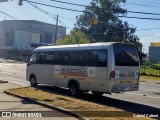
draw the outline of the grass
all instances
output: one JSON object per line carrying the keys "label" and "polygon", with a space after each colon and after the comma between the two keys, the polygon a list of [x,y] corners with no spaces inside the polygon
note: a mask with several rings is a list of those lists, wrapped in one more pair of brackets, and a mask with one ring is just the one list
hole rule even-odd
{"label": "grass", "polygon": [[[75,98],[70,97],[47,92],[30,87],[24,87],[26,88],[21,88],[11,89],[7,90],[10,91],[12,93],[26,97],[32,98],[33,99],[39,101],[45,102],[53,105],[56,106],[67,109],[76,113],[80,114],[84,116],[90,116],[89,119],[94,120],[134,120],[139,118],[133,118],[133,113],[128,112],[120,109],[103,105],[98,104]],[[142,120],[150,119],[152,118],[141,118]],[[95,117],[96,114],[96,116],[99,114],[101,115],[98,117]],[[111,117],[106,117],[106,115],[109,116],[113,116]],[[128,116],[129,117],[124,117],[124,116]],[[87,111],[89,112],[86,112]]]}
{"label": "grass", "polygon": [[156,80],[159,80],[160,82],[160,77],[150,76],[145,75],[141,75],[140,78],[141,79]]}
{"label": "grass", "polygon": [[154,64],[147,62],[146,62],[141,65],[141,69],[140,72],[142,76],[145,76],[145,78],[149,78],[150,79],[151,78],[156,79],[156,77],[160,77],[160,64]]}
{"label": "grass", "polygon": [[160,67],[160,63],[156,63],[158,64],[153,64],[155,65],[159,67]]}

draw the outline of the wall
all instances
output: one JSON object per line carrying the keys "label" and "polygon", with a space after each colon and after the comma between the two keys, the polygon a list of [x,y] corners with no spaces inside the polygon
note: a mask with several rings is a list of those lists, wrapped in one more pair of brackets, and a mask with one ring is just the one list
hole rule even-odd
{"label": "wall", "polygon": [[30,48],[31,37],[31,33],[30,32],[22,31],[15,31],[14,34],[14,47],[17,48]]}
{"label": "wall", "polygon": [[[10,46],[15,47],[15,43],[17,43],[17,41],[15,35],[17,35],[16,31],[30,32],[31,34],[34,33],[39,33],[40,35],[40,42],[43,43],[49,43],[47,44],[55,43],[55,29],[56,29],[55,25],[45,23],[33,20],[3,20],[5,21],[0,21],[0,36],[3,36],[1,37],[0,38],[0,47],[6,46]],[[58,38],[66,35],[66,28],[61,26],[58,26],[58,30],[57,28],[58,34]]]}
{"label": "wall", "polygon": [[150,46],[149,49],[149,61],[153,63],[155,63],[160,62],[160,47],[156,47]]}

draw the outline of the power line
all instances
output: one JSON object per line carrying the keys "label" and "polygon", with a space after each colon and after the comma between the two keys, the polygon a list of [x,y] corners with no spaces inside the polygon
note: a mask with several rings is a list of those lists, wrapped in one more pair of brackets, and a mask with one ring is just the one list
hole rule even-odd
{"label": "power line", "polygon": [[140,6],[150,7],[155,8],[160,8],[159,6],[155,6],[149,5],[144,4],[134,3],[127,2],[126,4],[128,4]]}
{"label": "power line", "polygon": [[155,36],[155,34],[145,34],[141,35],[136,35],[139,36],[151,36],[158,37],[160,36]]}
{"label": "power line", "polygon": [[33,3],[27,2],[28,4],[42,12],[49,16],[49,14],[53,16],[52,17],[56,18],[56,14],[51,13],[42,9],[37,6],[32,4]]}
{"label": "power line", "polygon": [[[3,5],[0,6],[1,7],[4,9],[5,9],[5,11],[11,12],[10,11],[10,9],[6,9]],[[12,13],[16,18],[20,19],[21,18],[17,17],[17,15],[13,13]],[[11,11],[13,11],[12,9]]]}
{"label": "power line", "polygon": [[33,3],[46,6],[51,7],[62,9],[72,11],[79,12],[83,12],[83,11],[72,9],[61,7],[50,5],[45,4],[37,2],[30,1],[28,0],[23,0],[31,3]]}
{"label": "power line", "polygon": [[[159,2],[155,2],[155,0],[154,0],[154,2],[149,0],[149,1],[145,0],[145,3],[160,4]],[[138,0],[138,2],[143,2],[144,3],[144,0]],[[150,2],[149,1],[150,1]]]}
{"label": "power line", "polygon": [[[37,2],[26,0],[24,0],[24,1],[37,4],[46,6],[51,7],[62,9],[67,10],[79,12],[83,12],[83,11],[72,9],[61,7],[50,5],[45,4]],[[127,10],[126,12],[134,13],[145,14],[156,15],[160,15],[160,13],[155,13],[147,12],[133,11],[129,11]],[[53,1],[69,4],[73,4],[72,3],[64,2],[59,1],[55,0],[50,0]],[[75,4],[73,2],[74,5],[78,5],[80,4]],[[148,19],[152,19],[154,18],[150,18]],[[137,3],[132,3],[135,4]],[[83,6],[85,6],[84,4]],[[142,4],[141,3],[141,5],[142,5]],[[160,7],[159,6],[159,8],[160,8]]]}
{"label": "power line", "polygon": [[[58,15],[54,14],[47,11],[46,11],[38,7],[39,6],[33,5],[32,3],[27,2],[29,5],[33,6],[35,8],[44,13],[47,15],[55,19],[56,20],[56,17]],[[62,22],[61,20],[58,20],[62,25],[65,26],[66,28],[71,29]],[[49,14],[51,14],[49,15]],[[68,18],[68,19],[70,19]],[[51,15],[51,16],[50,15]]]}
{"label": "power line", "polygon": [[[53,15],[55,19],[56,18],[56,14],[54,14],[50,12],[46,11],[35,5],[31,3],[26,1],[26,2],[35,8],[39,10],[47,15],[50,15],[48,14],[52,15],[53,18]],[[77,19],[73,19],[65,17],[59,15],[59,17],[70,20],[75,20]]]}
{"label": "power line", "polygon": [[17,19],[8,14],[2,11],[0,11],[1,13],[13,19]]}
{"label": "power line", "polygon": [[126,12],[134,13],[145,14],[156,15],[160,15],[160,13],[156,13],[144,12],[133,11],[129,11],[127,10]]}
{"label": "power line", "polygon": [[56,0],[49,0],[52,1],[62,3],[73,5],[79,6],[88,7],[86,5],[78,4],[67,2],[60,1]]}
{"label": "power line", "polygon": [[77,20],[75,19],[65,17],[59,15],[59,17],[70,20]]}
{"label": "power line", "polygon": [[[18,19],[12,16],[5,12],[1,11],[0,12],[3,13],[5,15],[6,15],[11,18],[15,20],[17,20],[17,22],[18,22],[25,25],[30,27],[36,30],[40,30],[42,32],[48,32],[44,30],[36,27],[34,27],[31,25],[30,24],[19,21]],[[54,35],[49,35],[52,37],[54,37]]]}
{"label": "power line", "polygon": [[140,29],[136,31],[140,31],[151,30],[160,29],[160,28],[146,28],[144,29]]}
{"label": "power line", "polygon": [[[79,6],[88,7],[86,5],[78,4],[67,2],[65,2],[57,0],[49,0],[52,1],[62,3],[73,5]],[[126,3],[129,4],[131,4],[143,6],[152,7],[158,7],[159,9],[159,6],[154,6],[141,4],[133,3],[128,2],[130,3]],[[154,3],[156,4],[160,4],[160,3]],[[154,2],[150,2],[148,3],[152,3]]]}
{"label": "power line", "polygon": [[136,17],[124,16],[117,16],[119,17],[132,18],[138,19],[151,20],[160,20],[160,18],[148,18]]}

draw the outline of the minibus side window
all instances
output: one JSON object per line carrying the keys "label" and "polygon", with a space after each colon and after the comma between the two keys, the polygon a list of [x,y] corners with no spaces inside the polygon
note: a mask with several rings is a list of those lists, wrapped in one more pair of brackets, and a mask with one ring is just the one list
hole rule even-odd
{"label": "minibus side window", "polygon": [[88,51],[87,62],[87,66],[96,66],[97,52],[97,51],[90,50]]}
{"label": "minibus side window", "polygon": [[88,53],[87,66],[100,67],[106,67],[107,65],[107,51],[105,50],[89,50]]}
{"label": "minibus side window", "polygon": [[70,51],[71,55],[70,60],[70,65],[77,66],[85,66],[86,64],[86,58],[85,57],[86,51]]}
{"label": "minibus side window", "polygon": [[60,53],[61,58],[60,56],[61,60],[60,58],[61,62],[60,64],[63,65],[69,65],[70,61],[70,53],[68,52],[60,52]]}
{"label": "minibus side window", "polygon": [[54,59],[55,55],[54,52],[47,52],[46,55],[46,60],[45,64],[53,64],[54,63]]}
{"label": "minibus side window", "polygon": [[30,59],[29,64],[29,65],[34,64],[36,64],[37,57],[37,53],[33,53]]}
{"label": "minibus side window", "polygon": [[69,52],[66,52],[56,51],[54,56],[53,63],[55,65],[69,65],[69,64],[70,60],[69,62],[70,56]]}
{"label": "minibus side window", "polygon": [[47,54],[43,53],[38,53],[37,58],[37,64],[45,64],[46,62]]}
{"label": "minibus side window", "polygon": [[135,47],[133,45],[119,44],[114,44],[113,47],[114,49],[115,63],[116,66],[139,66],[139,61],[138,54]]}
{"label": "minibus side window", "polygon": [[107,50],[99,50],[97,55],[96,66],[99,67],[107,67]]}
{"label": "minibus side window", "polygon": [[60,56],[60,52],[56,51],[54,56],[53,63],[55,65],[60,65],[60,59],[61,61]]}

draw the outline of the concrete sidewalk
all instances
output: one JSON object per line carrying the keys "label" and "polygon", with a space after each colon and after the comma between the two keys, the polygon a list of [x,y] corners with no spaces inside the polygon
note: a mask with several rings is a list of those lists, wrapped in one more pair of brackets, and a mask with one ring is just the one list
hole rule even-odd
{"label": "concrete sidewalk", "polygon": [[141,82],[145,82],[151,84],[160,84],[160,79],[158,80],[154,80],[141,78],[140,81]]}
{"label": "concrete sidewalk", "polygon": [[[0,117],[2,114],[2,112],[13,111],[11,112],[16,111],[24,112],[27,111],[25,112],[33,111],[38,112],[43,111],[41,112],[46,111],[46,114],[51,114],[52,117],[45,117],[41,116],[43,117],[33,118],[16,118],[18,117],[10,118],[9,117],[3,118],[1,116],[0,120],[16,120],[25,119],[30,120],[28,119],[33,120],[54,120],[52,119],[58,120],[56,119],[61,120],[75,120],[78,118],[75,118],[63,113],[55,111],[51,109],[46,108],[42,106],[35,104],[32,103],[24,100],[22,99],[17,98],[13,96],[10,96],[4,93],[4,90],[7,89],[22,87],[24,86],[15,85],[17,84],[7,83],[0,83],[0,115],[1,113]],[[53,117],[54,116],[56,117]]]}

